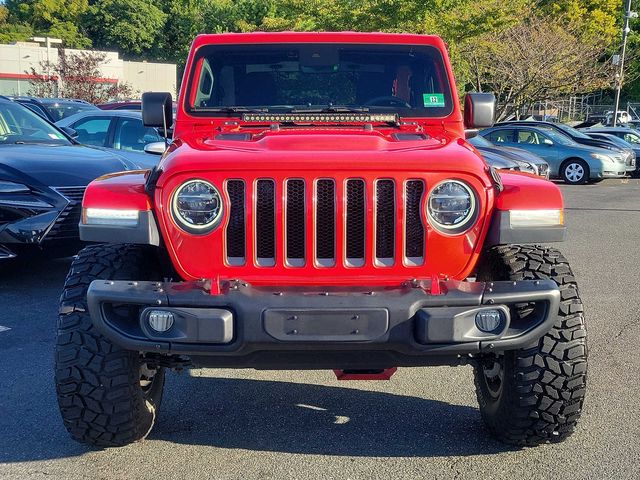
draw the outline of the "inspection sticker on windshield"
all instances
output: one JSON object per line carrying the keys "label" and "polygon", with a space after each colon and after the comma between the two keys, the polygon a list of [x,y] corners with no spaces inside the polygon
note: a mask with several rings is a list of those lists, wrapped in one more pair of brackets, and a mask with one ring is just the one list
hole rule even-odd
{"label": "inspection sticker on windshield", "polygon": [[432,93],[424,93],[423,96],[423,101],[424,107],[445,107],[445,101],[444,94]]}

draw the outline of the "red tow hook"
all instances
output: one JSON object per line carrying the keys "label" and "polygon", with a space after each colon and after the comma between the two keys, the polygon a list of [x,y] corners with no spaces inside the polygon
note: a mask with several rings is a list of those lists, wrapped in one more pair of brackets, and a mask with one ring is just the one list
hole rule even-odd
{"label": "red tow hook", "polygon": [[333,370],[338,380],[389,380],[397,370],[397,367],[380,370]]}

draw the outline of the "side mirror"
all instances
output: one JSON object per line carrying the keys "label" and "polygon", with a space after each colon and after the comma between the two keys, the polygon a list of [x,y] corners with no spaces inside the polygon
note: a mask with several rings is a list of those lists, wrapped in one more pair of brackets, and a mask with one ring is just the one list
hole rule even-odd
{"label": "side mirror", "polygon": [[496,100],[494,94],[490,93],[470,93],[465,96],[464,109],[464,120],[465,128],[470,129],[485,128],[493,126],[494,122]]}
{"label": "side mirror", "polygon": [[170,93],[166,92],[147,92],[142,94],[142,117],[144,125],[148,127],[152,127],[161,128],[165,131],[169,129],[173,124],[172,105],[172,97]]}
{"label": "side mirror", "polygon": [[157,155],[161,155],[165,152],[166,148],[165,142],[151,142],[153,143],[149,143],[144,146],[144,151],[145,153]]}
{"label": "side mirror", "polygon": [[465,129],[464,134],[465,132],[465,139],[468,140],[472,139],[478,136],[479,135],[479,131],[476,129]]}
{"label": "side mirror", "polygon": [[78,134],[76,130],[70,127],[61,127],[61,130],[65,133],[70,137],[74,139],[78,137]]}
{"label": "side mirror", "polygon": [[543,141],[544,144],[548,146],[553,146],[554,144],[555,143],[551,140],[547,138],[546,137]]}

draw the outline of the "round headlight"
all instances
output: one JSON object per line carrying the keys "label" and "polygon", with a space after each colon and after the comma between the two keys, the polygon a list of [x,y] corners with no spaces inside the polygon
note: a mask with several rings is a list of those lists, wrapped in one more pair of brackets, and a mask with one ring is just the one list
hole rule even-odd
{"label": "round headlight", "polygon": [[446,234],[458,234],[467,230],[472,224],[476,216],[476,197],[472,189],[466,184],[457,180],[446,180],[435,186],[431,191],[428,198],[427,212],[430,223],[437,230]]}
{"label": "round headlight", "polygon": [[215,186],[208,182],[201,180],[191,180],[186,182],[178,188],[174,194],[172,202],[172,209],[174,218],[181,228],[191,233],[207,233],[216,227],[221,222],[223,211],[223,204],[221,195]]}

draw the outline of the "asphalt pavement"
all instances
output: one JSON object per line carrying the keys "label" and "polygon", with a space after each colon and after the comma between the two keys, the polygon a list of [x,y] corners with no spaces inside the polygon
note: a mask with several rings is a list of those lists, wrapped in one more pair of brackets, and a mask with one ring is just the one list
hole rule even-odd
{"label": "asphalt pavement", "polygon": [[72,441],[63,428],[55,400],[52,364],[57,303],[69,260],[42,260],[18,267],[0,263],[0,478],[123,479],[257,479],[486,478],[639,479],[640,469],[640,181],[631,181],[562,188],[567,206],[568,241],[560,247],[570,261],[579,283],[587,317],[589,353],[588,397],[578,431],[563,444],[525,449],[508,448],[487,436],[477,409],[470,367],[400,369],[389,382],[339,382],[331,372],[272,372],[249,370],[198,370],[168,375],[165,395],[155,428],[146,441],[118,449],[96,450]]}

